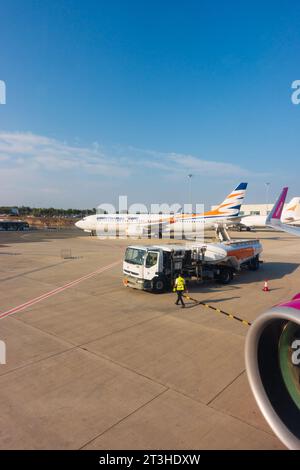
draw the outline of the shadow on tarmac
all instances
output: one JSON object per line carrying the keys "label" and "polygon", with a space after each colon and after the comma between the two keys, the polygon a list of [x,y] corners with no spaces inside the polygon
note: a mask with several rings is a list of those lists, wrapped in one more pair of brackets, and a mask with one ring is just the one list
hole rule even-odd
{"label": "shadow on tarmac", "polygon": [[[224,285],[217,283],[218,282],[206,281],[198,284],[193,281],[187,283],[187,287],[190,294],[197,293],[203,294],[204,293],[209,293],[212,291],[217,292],[227,292],[240,289],[242,285],[257,282],[263,283],[266,280],[270,281],[283,278],[283,277],[292,273],[299,267],[299,263],[279,262],[267,262],[262,265],[258,271],[243,270],[234,277],[230,284]],[[279,289],[277,288],[273,288],[272,290]]]}
{"label": "shadow on tarmac", "polygon": [[[192,308],[197,307],[202,303],[200,302],[205,302],[207,301],[206,300],[202,298],[203,299],[198,298],[199,302],[190,301],[186,299],[184,299],[184,300],[186,307],[184,308]],[[211,304],[217,303],[218,304],[221,302],[223,302],[235,299],[239,299],[241,297],[235,296],[231,297],[226,297],[214,300],[215,299],[211,299],[207,300],[208,303]]]}

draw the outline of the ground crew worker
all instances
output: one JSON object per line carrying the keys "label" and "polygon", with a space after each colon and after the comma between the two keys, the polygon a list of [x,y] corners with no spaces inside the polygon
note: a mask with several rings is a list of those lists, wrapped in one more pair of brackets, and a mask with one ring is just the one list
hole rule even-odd
{"label": "ground crew worker", "polygon": [[183,309],[185,306],[184,302],[182,297],[184,292],[186,288],[185,281],[181,273],[180,273],[176,279],[175,278],[174,292],[178,293],[177,294],[177,299],[175,303],[177,305],[179,305],[179,301],[180,302]]}

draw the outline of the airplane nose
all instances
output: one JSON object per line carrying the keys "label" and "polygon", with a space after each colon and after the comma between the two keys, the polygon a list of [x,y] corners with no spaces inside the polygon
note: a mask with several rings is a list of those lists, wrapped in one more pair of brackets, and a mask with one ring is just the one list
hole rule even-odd
{"label": "airplane nose", "polygon": [[77,221],[75,224],[76,227],[82,229],[83,228],[82,225],[82,221]]}

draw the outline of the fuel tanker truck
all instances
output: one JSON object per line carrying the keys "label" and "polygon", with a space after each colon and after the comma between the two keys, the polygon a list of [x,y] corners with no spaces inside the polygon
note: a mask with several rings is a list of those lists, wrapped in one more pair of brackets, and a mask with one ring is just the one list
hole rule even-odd
{"label": "fuel tanker truck", "polygon": [[171,290],[178,273],[183,273],[186,280],[194,280],[198,281],[213,280],[226,284],[232,280],[235,274],[243,269],[256,270],[260,268],[260,255],[262,251],[262,246],[259,240],[244,240],[226,241],[222,243],[194,244],[183,245],[179,244],[168,245],[128,246],[126,250],[123,265],[123,282],[125,286],[159,293]]}
{"label": "fuel tanker truck", "polygon": [[300,294],[297,294],[291,301],[285,302],[274,307],[257,318],[250,328],[246,340],[245,356],[248,379],[256,401],[263,415],[276,435],[289,449],[300,450]]}

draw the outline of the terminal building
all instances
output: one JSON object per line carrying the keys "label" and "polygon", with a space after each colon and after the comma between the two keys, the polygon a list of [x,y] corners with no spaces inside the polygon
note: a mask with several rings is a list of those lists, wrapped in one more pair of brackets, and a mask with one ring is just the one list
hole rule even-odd
{"label": "terminal building", "polygon": [[273,204],[243,204],[241,208],[240,215],[245,216],[249,215],[254,216],[256,215],[267,216],[271,210],[273,206]]}

